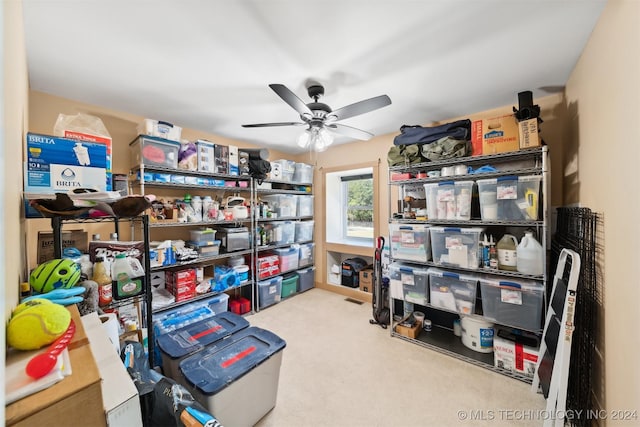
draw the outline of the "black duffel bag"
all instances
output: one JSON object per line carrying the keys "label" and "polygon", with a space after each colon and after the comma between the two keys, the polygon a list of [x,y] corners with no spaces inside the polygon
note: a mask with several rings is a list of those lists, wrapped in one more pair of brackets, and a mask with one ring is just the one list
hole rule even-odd
{"label": "black duffel bag", "polygon": [[441,125],[430,127],[403,125],[400,129],[401,133],[394,138],[394,145],[421,144],[428,144],[444,137],[450,137],[457,140],[470,140],[471,122],[469,119],[465,119]]}

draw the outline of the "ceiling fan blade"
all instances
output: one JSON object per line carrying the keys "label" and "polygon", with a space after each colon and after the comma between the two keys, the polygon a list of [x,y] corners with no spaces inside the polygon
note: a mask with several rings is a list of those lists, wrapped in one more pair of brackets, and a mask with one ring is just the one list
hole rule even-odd
{"label": "ceiling fan blade", "polygon": [[386,95],[379,96],[351,104],[335,110],[328,114],[328,117],[336,116],[336,120],[342,120],[372,111],[386,106],[391,104],[390,98]]}
{"label": "ceiling fan blade", "polygon": [[281,84],[270,84],[269,87],[288,104],[302,116],[305,115],[311,116],[314,114],[312,112],[302,100],[289,89],[285,86]]}
{"label": "ceiling fan blade", "polygon": [[306,123],[302,122],[278,122],[274,123],[270,123],[252,124],[244,124],[240,126],[247,128],[260,127],[267,127],[288,126],[295,126],[306,125]]}
{"label": "ceiling fan blade", "polygon": [[362,140],[367,140],[371,139],[374,135],[368,132],[355,128],[341,124],[337,124],[329,124],[325,125],[325,127],[337,133],[357,139]]}

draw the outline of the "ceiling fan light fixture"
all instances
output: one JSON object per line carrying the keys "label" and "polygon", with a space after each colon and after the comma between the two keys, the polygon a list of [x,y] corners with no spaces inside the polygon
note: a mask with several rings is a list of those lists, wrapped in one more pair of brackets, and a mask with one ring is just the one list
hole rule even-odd
{"label": "ceiling fan light fixture", "polygon": [[312,135],[310,129],[308,129],[301,133],[297,139],[297,145],[302,148],[307,148],[309,145],[311,141],[311,137]]}
{"label": "ceiling fan light fixture", "polygon": [[320,152],[324,151],[332,144],[334,139],[332,134],[328,130],[321,126],[312,126],[302,133],[301,133],[297,139],[297,145],[302,148],[306,148],[309,147],[315,151]]}

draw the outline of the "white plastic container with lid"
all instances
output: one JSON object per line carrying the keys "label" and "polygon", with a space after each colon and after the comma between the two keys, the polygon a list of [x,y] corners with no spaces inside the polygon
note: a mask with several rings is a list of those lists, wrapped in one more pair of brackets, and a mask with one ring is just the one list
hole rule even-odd
{"label": "white plastic container with lid", "polygon": [[543,275],[543,266],[544,256],[543,249],[540,243],[536,240],[531,231],[527,231],[517,247],[517,271],[521,273],[533,275]]}

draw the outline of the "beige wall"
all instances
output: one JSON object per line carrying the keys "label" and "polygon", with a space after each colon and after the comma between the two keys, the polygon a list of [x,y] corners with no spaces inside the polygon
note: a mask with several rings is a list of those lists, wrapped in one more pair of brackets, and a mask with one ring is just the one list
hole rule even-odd
{"label": "beige wall", "polygon": [[[24,33],[22,22],[22,1],[5,1],[0,3],[0,14],[2,18],[3,68],[3,79],[0,85],[0,91],[3,95],[1,126],[2,130],[0,152],[2,174],[1,178],[3,211],[0,232],[2,239],[0,250],[0,268],[3,274],[4,298],[2,308],[3,320],[8,319],[12,309],[18,303],[19,284],[24,278],[23,274],[24,232],[21,216],[21,189],[22,141],[27,122],[28,85]],[[5,354],[3,350],[0,354],[0,372],[4,379]],[[0,337],[5,343],[5,327],[0,329]],[[0,408],[0,419],[4,419],[4,404]],[[4,401],[4,386],[0,391],[0,401]]]}
{"label": "beige wall", "polygon": [[[576,165],[567,173],[572,173],[570,194],[577,194],[581,206],[587,207],[602,215],[604,221],[603,244],[605,256],[600,266],[604,274],[604,312],[601,320],[599,349],[605,364],[597,366],[597,373],[601,379],[594,391],[601,407],[611,410],[640,410],[640,365],[637,360],[640,347],[640,322],[637,315],[640,298],[640,253],[638,249],[640,238],[640,210],[637,172],[640,161],[640,134],[638,127],[640,112],[640,3],[635,0],[610,0],[566,86],[567,108],[569,112],[570,142],[567,162]],[[637,425],[640,421],[636,420],[619,425]],[[606,425],[619,424],[611,421]]]}

